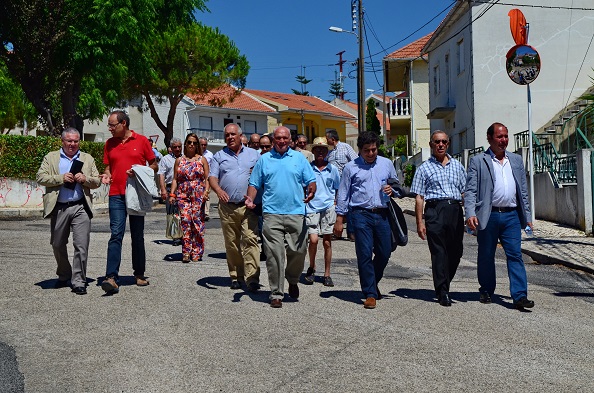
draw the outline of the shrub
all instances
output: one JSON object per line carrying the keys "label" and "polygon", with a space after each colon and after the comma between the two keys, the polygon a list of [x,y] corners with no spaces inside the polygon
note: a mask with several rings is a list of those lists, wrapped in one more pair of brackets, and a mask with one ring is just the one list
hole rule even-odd
{"label": "shrub", "polygon": [[[58,150],[61,146],[61,138],[40,136],[40,137],[13,135],[0,135],[0,177],[35,180],[37,172],[45,155],[51,151]],[[102,173],[105,168],[103,164],[103,151],[104,143],[95,142],[81,141],[80,149],[94,157],[99,173]]]}

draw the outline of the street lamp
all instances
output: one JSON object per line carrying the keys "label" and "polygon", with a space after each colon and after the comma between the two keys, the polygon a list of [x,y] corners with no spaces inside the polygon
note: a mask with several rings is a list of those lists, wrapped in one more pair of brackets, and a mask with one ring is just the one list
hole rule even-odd
{"label": "street lamp", "polygon": [[[359,50],[359,56],[357,62],[357,93],[358,115],[358,129],[359,135],[365,131],[365,94],[364,71],[364,49],[363,45],[364,41],[363,20],[363,11],[362,0],[357,0],[353,0],[353,7],[355,2],[358,1],[358,20],[359,32],[358,34],[354,31],[345,30],[339,27],[331,26],[328,30],[339,33],[349,33],[354,35],[357,37]],[[353,25],[355,29],[357,27]]]}

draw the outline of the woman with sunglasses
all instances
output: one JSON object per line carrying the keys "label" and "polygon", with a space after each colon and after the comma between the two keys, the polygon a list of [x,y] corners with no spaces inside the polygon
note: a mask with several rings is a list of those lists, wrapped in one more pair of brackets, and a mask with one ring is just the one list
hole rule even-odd
{"label": "woman with sunglasses", "polygon": [[204,252],[204,224],[205,220],[204,203],[208,198],[210,188],[208,184],[209,166],[202,154],[198,136],[194,133],[189,133],[186,138],[184,145],[184,154],[176,160],[174,167],[174,175],[169,196],[171,205],[177,201],[181,219],[181,225],[183,233],[182,246],[182,262],[187,263],[191,261],[196,262],[201,260]]}

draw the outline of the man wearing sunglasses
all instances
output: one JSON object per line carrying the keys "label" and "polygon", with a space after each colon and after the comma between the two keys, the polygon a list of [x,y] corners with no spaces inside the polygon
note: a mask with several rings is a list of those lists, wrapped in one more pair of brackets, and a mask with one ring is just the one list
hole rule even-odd
{"label": "man wearing sunglasses", "polygon": [[[462,200],[465,184],[465,170],[461,163],[451,157],[447,152],[449,144],[449,139],[445,131],[437,130],[432,133],[429,145],[432,153],[431,157],[416,170],[412,185],[411,192],[417,194],[416,198],[415,209],[418,236],[423,240],[427,240],[431,254],[433,278],[436,297],[442,306],[451,306],[451,300],[449,295],[450,283],[456,273],[463,251],[464,222],[463,221]],[[425,207],[423,218],[423,206]]]}
{"label": "man wearing sunglasses", "polygon": [[[117,110],[110,113],[108,120],[108,129],[113,136],[106,141],[104,148],[104,163],[106,167],[102,176],[102,183],[109,186],[109,211],[111,235],[108,244],[106,274],[101,286],[109,296],[119,292],[119,271],[121,262],[122,244],[126,227],[127,208],[126,199],[126,192],[127,178],[135,176],[132,165],[147,165],[155,171],[157,170],[156,158],[148,139],[130,129],[130,119],[127,113]],[[129,218],[132,243],[132,263],[136,286],[147,286],[149,283],[145,276],[146,258],[144,239],[144,215],[130,215]]]}

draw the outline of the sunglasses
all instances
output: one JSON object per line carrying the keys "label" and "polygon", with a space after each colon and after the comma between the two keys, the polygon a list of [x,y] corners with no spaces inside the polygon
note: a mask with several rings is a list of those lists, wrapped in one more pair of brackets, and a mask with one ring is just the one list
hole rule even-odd
{"label": "sunglasses", "polygon": [[187,140],[186,145],[197,145],[195,146],[199,145],[199,142],[197,141],[188,141]]}
{"label": "sunglasses", "polygon": [[432,141],[433,144],[437,145],[441,144],[446,145],[450,142],[447,140],[436,140]]}
{"label": "sunglasses", "polygon": [[264,145],[260,144],[260,147],[263,148],[270,148],[273,146],[271,145]]}

